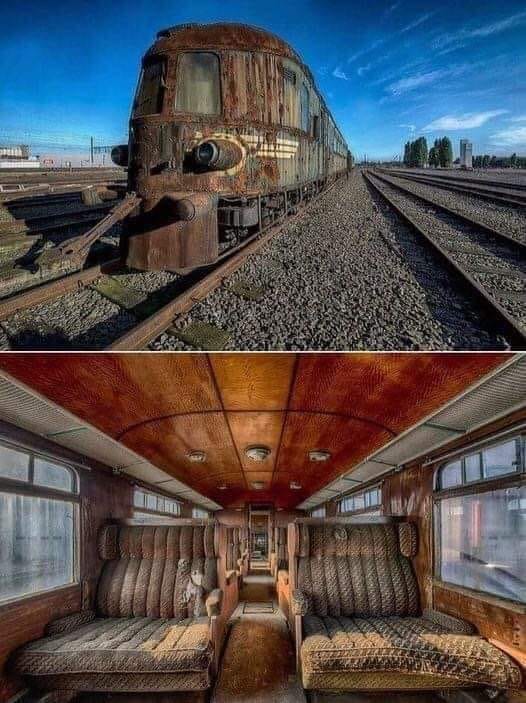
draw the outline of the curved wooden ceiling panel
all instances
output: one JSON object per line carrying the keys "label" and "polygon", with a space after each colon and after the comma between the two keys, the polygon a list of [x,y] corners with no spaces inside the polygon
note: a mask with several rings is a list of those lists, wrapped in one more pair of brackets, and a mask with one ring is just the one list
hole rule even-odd
{"label": "curved wooden ceiling panel", "polygon": [[[372,452],[438,408],[509,358],[503,354],[430,353],[276,354],[18,354],[3,353],[0,358],[0,368],[139,453],[167,473],[228,508],[250,501],[273,501],[278,507],[291,508],[345,472]],[[245,456],[247,446],[265,444],[272,452],[262,463]],[[308,452],[316,449],[330,451],[330,460],[320,463],[309,461]],[[194,450],[205,451],[206,457],[202,464],[189,461],[188,454]],[[291,488],[291,481],[300,484],[300,489]]]}

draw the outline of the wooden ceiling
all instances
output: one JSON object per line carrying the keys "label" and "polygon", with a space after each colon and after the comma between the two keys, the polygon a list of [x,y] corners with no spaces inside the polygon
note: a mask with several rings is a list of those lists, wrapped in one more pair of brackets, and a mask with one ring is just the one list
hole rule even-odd
{"label": "wooden ceiling", "polygon": [[[435,410],[508,359],[508,355],[493,353],[457,353],[247,354],[52,354],[2,353],[0,367],[24,383],[131,448],[174,477],[226,507],[240,506],[249,501],[271,501],[278,507],[291,508],[357,464],[360,460]],[[272,450],[268,458],[260,463],[245,456],[246,447],[263,444]],[[327,463],[310,462],[308,452],[317,448],[332,453]],[[204,463],[191,463],[186,455],[193,450],[207,452]],[[254,490],[253,481],[263,482],[263,490]],[[290,482],[297,482],[302,488],[291,489]]]}

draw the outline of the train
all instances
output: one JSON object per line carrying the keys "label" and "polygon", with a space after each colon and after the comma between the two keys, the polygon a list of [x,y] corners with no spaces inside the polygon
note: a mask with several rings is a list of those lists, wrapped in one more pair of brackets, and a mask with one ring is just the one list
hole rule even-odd
{"label": "train", "polygon": [[279,220],[292,213],[350,171],[354,159],[314,80],[312,73],[288,43],[263,29],[236,23],[182,24],[161,30],[144,56],[131,114],[128,144],[114,147],[111,160],[128,170],[127,192],[137,198],[137,207],[126,216],[121,239],[121,254],[125,264],[137,270],[166,270],[184,273],[217,262]]}

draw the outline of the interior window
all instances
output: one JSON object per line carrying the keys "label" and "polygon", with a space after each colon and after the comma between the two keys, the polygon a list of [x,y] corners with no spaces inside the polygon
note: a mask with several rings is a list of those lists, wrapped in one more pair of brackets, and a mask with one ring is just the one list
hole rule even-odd
{"label": "interior window", "polygon": [[301,91],[300,103],[301,119],[301,129],[305,131],[305,132],[309,132],[310,126],[310,113],[309,96],[309,92],[308,87],[304,84],[302,84]]}
{"label": "interior window", "polygon": [[134,505],[135,509],[133,514],[135,518],[150,518],[170,516],[175,517],[180,515],[181,511],[181,504],[176,500],[148,491],[136,488],[134,492]]}
{"label": "interior window", "polygon": [[326,517],[326,510],[325,506],[321,506],[311,511],[310,516],[314,518],[322,518]]}
{"label": "interior window", "polygon": [[75,473],[68,467],[25,451],[0,445],[0,563],[0,602],[34,594],[46,590],[67,585],[75,582],[75,545],[77,489]]}
{"label": "interior window", "polygon": [[157,59],[147,63],[142,70],[139,85],[134,103],[134,117],[160,113],[162,109],[162,103],[164,83],[165,61],[162,59]]}
{"label": "interior window", "polygon": [[381,510],[372,511],[372,509],[381,506],[382,498],[381,486],[375,486],[375,487],[357,492],[346,497],[339,501],[339,513],[355,513],[367,511],[368,514],[381,515]]}
{"label": "interior window", "polygon": [[192,517],[195,519],[206,519],[209,517],[209,513],[205,509],[199,508],[193,508],[192,511]]}
{"label": "interior window", "polygon": [[219,59],[216,54],[203,52],[186,52],[179,55],[175,110],[179,111],[210,115],[220,114],[221,110],[220,87],[220,76]]}
{"label": "interior window", "polygon": [[[466,454],[440,468],[436,487],[440,490],[437,499],[438,536],[437,545],[436,574],[442,581],[488,593],[510,600],[526,603],[526,491],[521,454],[521,438],[514,437]],[[504,486],[501,480],[506,475]],[[453,494],[448,488],[456,489]]]}
{"label": "interior window", "polygon": [[525,603],[526,599],[526,486],[493,490],[478,494],[445,498],[440,501],[440,532],[439,577],[443,581]]}

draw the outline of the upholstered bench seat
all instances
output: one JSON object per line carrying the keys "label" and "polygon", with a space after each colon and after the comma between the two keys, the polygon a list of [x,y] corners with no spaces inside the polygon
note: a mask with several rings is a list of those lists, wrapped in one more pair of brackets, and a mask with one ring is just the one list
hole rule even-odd
{"label": "upholstered bench seat", "polygon": [[19,672],[32,675],[86,673],[141,673],[206,672],[210,665],[213,654],[208,617],[180,620],[139,617],[135,618],[113,618],[97,619],[69,633],[44,638],[29,644],[19,652],[16,663]]}
{"label": "upholstered bench seat", "polygon": [[356,618],[307,615],[303,620],[303,641],[301,648],[304,688],[323,690],[346,690],[352,688],[407,688],[464,687],[474,684],[506,689],[519,687],[521,680],[519,668],[506,656],[481,637],[453,632],[444,626],[422,617],[378,617]]}

